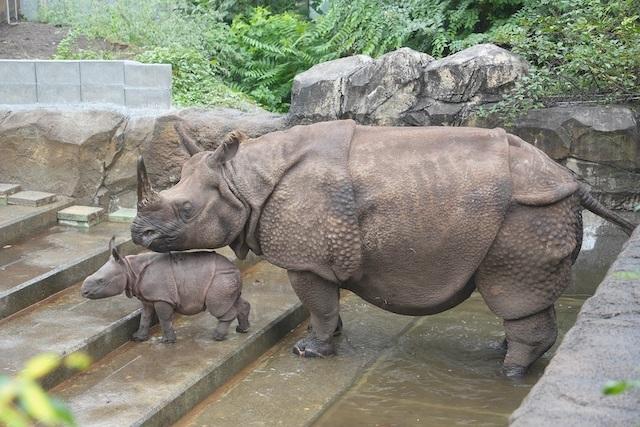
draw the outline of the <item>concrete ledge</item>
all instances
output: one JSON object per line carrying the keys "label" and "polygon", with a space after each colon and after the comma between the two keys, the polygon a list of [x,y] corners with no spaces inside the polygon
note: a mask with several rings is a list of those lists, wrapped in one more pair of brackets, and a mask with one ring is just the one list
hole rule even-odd
{"label": "concrete ledge", "polygon": [[594,295],[585,303],[573,328],[568,332],[539,382],[534,386],[519,408],[511,416],[510,425],[519,427],[556,425],[569,426],[611,426],[636,425],[640,419],[640,394],[636,389],[614,397],[602,395],[602,386],[610,380],[638,379],[640,364],[640,228],[637,228]]}
{"label": "concrete ledge", "polygon": [[166,109],[171,107],[172,68],[170,64],[144,64],[133,61],[96,61],[92,60],[74,61],[52,60],[0,60],[0,74],[2,81],[0,88],[0,105],[39,104],[53,105],[104,104],[120,105],[132,108]]}

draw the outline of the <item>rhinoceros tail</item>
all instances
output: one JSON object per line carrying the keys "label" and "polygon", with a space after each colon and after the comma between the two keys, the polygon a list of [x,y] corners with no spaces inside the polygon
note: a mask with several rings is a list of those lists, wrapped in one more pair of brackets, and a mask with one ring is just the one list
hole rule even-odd
{"label": "rhinoceros tail", "polygon": [[619,226],[629,235],[631,235],[633,231],[638,225],[624,218],[618,214],[607,208],[595,199],[584,185],[580,185],[577,194],[579,195],[582,206],[593,213]]}

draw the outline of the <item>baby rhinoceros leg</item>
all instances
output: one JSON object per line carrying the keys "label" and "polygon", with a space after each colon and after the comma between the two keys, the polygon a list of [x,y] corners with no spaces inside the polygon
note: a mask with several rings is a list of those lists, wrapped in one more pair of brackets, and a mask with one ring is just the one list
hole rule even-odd
{"label": "baby rhinoceros leg", "polygon": [[152,320],[153,316],[155,312],[153,304],[149,303],[142,303],[142,309],[141,318],[138,330],[133,334],[132,339],[135,341],[145,341],[149,339],[149,330]]}
{"label": "baby rhinoceros leg", "polygon": [[235,304],[237,313],[238,326],[236,328],[236,332],[241,333],[247,333],[250,327],[249,317],[250,309],[250,303],[241,297],[239,297]]}
{"label": "baby rhinoceros leg", "polygon": [[[233,320],[238,320],[238,325],[235,331],[242,333],[246,333],[250,327],[249,320],[250,304],[239,296],[238,298],[232,307],[222,316],[218,318],[218,324],[213,334],[214,340],[221,341],[226,338],[229,328]],[[215,316],[211,309],[209,309],[210,313]]]}
{"label": "baby rhinoceros leg", "polygon": [[176,336],[172,324],[174,309],[170,304],[160,301],[162,302],[155,302],[154,307],[158,317],[159,322],[161,326],[163,333],[162,343],[176,343]]}

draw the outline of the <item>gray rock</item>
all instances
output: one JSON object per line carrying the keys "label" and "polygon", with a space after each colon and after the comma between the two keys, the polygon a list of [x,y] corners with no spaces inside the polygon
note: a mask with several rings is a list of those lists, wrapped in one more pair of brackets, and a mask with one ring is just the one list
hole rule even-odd
{"label": "gray rock", "polygon": [[604,396],[600,390],[608,380],[637,379],[640,362],[640,311],[637,306],[640,299],[640,281],[638,266],[640,255],[640,229],[638,227],[594,295],[584,304],[575,325],[566,335],[542,377],[510,418],[510,425],[519,427],[556,425],[571,426],[621,426],[636,425],[640,417],[640,394],[636,389],[617,396]]}
{"label": "gray rock", "polygon": [[396,125],[406,123],[401,115],[415,105],[421,88],[421,78],[423,70],[434,59],[429,55],[415,51],[409,48],[402,48],[386,54],[377,59],[359,68],[348,77],[344,89],[344,101],[341,116],[353,118],[361,123],[374,123],[380,125]]}
{"label": "gray rock", "polygon": [[374,61],[368,56],[364,55],[356,55],[318,64],[296,76],[293,83],[291,105],[289,113],[296,122],[310,122],[332,120],[342,117],[342,109],[344,86],[349,76],[358,70],[364,65]]}
{"label": "gray rock", "polygon": [[424,75],[424,91],[423,96],[442,101],[456,103],[474,101],[491,102],[499,100],[504,93],[513,86],[514,82],[528,71],[528,64],[518,56],[506,50],[491,44],[479,44],[439,60],[431,62],[426,68]]}

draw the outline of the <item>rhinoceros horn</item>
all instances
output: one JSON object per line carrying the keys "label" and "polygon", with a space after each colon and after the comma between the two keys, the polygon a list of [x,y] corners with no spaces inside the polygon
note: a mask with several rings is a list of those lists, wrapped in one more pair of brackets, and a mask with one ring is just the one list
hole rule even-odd
{"label": "rhinoceros horn", "polygon": [[189,154],[191,156],[202,151],[203,151],[187,133],[184,128],[182,124],[175,124],[174,127],[179,136],[182,143],[185,148]]}
{"label": "rhinoceros horn", "polygon": [[138,210],[142,209],[149,204],[158,198],[157,194],[152,188],[151,184],[147,175],[145,164],[142,156],[139,155],[137,165],[137,177],[138,183],[137,187],[138,205]]}

